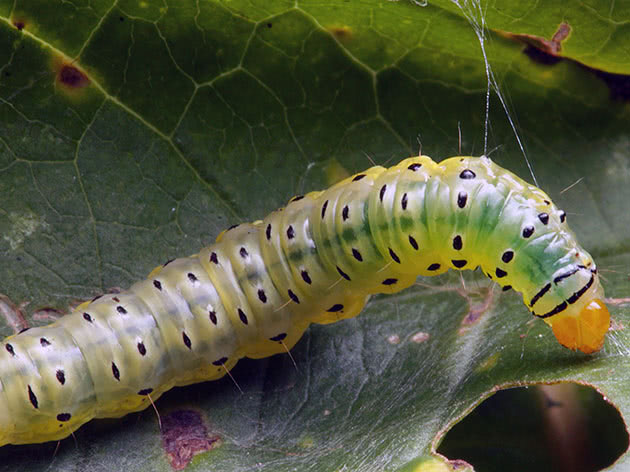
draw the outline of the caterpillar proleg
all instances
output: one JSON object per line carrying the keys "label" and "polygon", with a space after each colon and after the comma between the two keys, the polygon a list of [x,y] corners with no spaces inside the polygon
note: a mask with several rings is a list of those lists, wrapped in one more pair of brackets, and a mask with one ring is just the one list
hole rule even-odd
{"label": "caterpillar proleg", "polygon": [[413,284],[418,275],[436,275],[451,269],[480,269],[504,288],[520,291],[529,310],[550,325],[559,343],[589,354],[601,349],[610,321],[595,263],[567,227],[566,214],[557,208],[545,193],[484,157],[452,157],[437,164],[427,156],[411,157],[390,168],[373,167],[320,192],[295,197],[283,208],[254,223],[242,224],[221,233],[216,242],[192,256],[169,261],[122,293],[105,295],[85,303],[49,326],[34,328],[4,340],[0,355],[0,445],[42,442],[64,438],[92,418],[120,416],[143,409],[171,387],[221,378],[243,357],[263,358],[292,348],[311,323],[330,323],[359,314],[371,293],[395,293]]}

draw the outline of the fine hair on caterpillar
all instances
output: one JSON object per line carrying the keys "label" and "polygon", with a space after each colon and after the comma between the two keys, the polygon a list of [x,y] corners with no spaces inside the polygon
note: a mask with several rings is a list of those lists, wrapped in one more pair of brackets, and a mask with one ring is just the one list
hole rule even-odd
{"label": "fine hair on caterpillar", "polygon": [[372,293],[395,293],[414,284],[418,275],[426,276],[479,267],[505,290],[520,291],[529,310],[550,325],[560,344],[589,354],[600,349],[609,326],[609,316],[595,263],[567,227],[566,214],[542,191],[484,157],[453,157],[437,163],[425,155],[404,160],[390,168],[375,166],[346,179],[328,189],[292,198],[285,208],[273,212],[264,219],[230,228],[219,235],[216,242],[193,255],[166,262],[127,290],[87,301],[51,325],[34,328],[6,339],[0,351],[0,380],[4,388],[0,396],[0,444],[32,443],[61,439],[95,417],[117,417],[146,408],[169,388],[224,377],[241,357],[261,358],[291,350],[311,323],[330,323],[358,315]]}

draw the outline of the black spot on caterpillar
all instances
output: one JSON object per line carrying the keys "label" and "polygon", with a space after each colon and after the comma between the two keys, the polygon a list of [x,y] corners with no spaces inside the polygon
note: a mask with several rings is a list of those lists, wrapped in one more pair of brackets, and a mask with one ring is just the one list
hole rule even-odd
{"label": "black spot on caterpillar", "polygon": [[[179,258],[154,270],[148,278],[115,295],[105,295],[83,304],[54,323],[13,336],[0,353],[0,379],[5,389],[1,402],[10,397],[13,407],[11,425],[0,424],[0,444],[41,442],[63,438],[94,417],[116,417],[146,408],[148,394],[155,401],[169,387],[224,377],[241,356],[260,358],[292,349],[310,323],[328,323],[358,315],[371,293],[394,293],[412,285],[418,275],[435,275],[448,270],[481,267],[484,273],[499,278],[504,289],[519,290],[531,312],[551,326],[560,344],[589,353],[601,348],[610,321],[594,261],[567,230],[564,215],[543,192],[485,158],[459,157],[436,163],[426,156],[408,158],[392,168],[373,167],[322,192],[306,194],[258,222],[238,225],[219,235],[216,243],[189,257]],[[31,360],[31,354],[44,351],[57,362]],[[562,242],[549,247],[545,242],[550,235]],[[102,392],[108,392],[109,402],[96,400]],[[20,375],[22,382],[4,382]],[[350,243],[340,235],[352,234]],[[25,414],[37,408],[38,416]],[[57,380],[43,384],[45,377]]]}

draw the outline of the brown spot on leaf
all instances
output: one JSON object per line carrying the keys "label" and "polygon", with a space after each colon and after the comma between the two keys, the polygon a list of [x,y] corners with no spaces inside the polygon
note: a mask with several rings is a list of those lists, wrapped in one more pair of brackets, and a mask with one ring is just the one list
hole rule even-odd
{"label": "brown spot on leaf", "polygon": [[195,455],[212,449],[221,444],[221,438],[217,435],[209,433],[199,413],[192,410],[178,410],[169,414],[162,418],[162,444],[172,468],[175,470],[183,470],[189,463]]}
{"label": "brown spot on leaf", "polygon": [[626,74],[620,74],[593,68],[574,60],[562,56],[562,43],[569,35],[571,31],[570,25],[566,23],[561,23],[551,39],[551,40],[535,35],[506,32],[498,32],[506,37],[526,44],[527,46],[523,52],[531,59],[544,65],[553,65],[562,60],[569,60],[588,70],[605,82],[609,89],[611,100],[630,101],[630,76]]}
{"label": "brown spot on leaf", "polygon": [[527,47],[524,52],[526,54],[535,61],[550,65],[555,63],[561,60],[561,55],[562,43],[569,35],[571,31],[571,26],[567,23],[563,22],[558,27],[552,38],[549,40],[543,37],[529,34],[519,33],[503,32],[503,36],[525,43]]}
{"label": "brown spot on leaf", "polygon": [[[475,324],[491,307],[494,299],[494,293],[492,288],[488,288],[485,294],[482,292],[476,296],[464,295],[469,305],[469,311],[462,321],[459,334],[464,334],[470,326]],[[478,296],[484,297],[479,300]]]}
{"label": "brown spot on leaf", "polygon": [[65,86],[71,88],[81,88],[86,86],[89,84],[89,80],[85,74],[73,65],[69,64],[64,64],[60,69],[57,76],[58,81]]}
{"label": "brown spot on leaf", "polygon": [[333,26],[328,28],[329,32],[338,40],[342,42],[348,41],[348,40],[352,39],[353,33],[351,27],[344,25],[342,26]]}
{"label": "brown spot on leaf", "polygon": [[17,334],[29,328],[29,325],[24,315],[23,308],[28,304],[26,303],[20,304],[19,306],[14,304],[7,295],[0,294],[0,315],[12,329]]}

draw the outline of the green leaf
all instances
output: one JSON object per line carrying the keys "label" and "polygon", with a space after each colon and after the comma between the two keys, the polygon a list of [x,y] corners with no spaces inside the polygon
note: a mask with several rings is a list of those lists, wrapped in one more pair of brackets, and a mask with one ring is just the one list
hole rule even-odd
{"label": "green leaf", "polygon": [[[497,163],[531,181],[531,174],[499,100],[492,96],[487,149],[484,145],[486,76],[479,40],[461,10],[446,0],[431,1],[424,7],[413,1],[316,2],[250,1],[171,1],[0,1],[0,292],[15,304],[26,303],[28,325],[46,325],[54,312],[117,287],[126,287],[168,259],[194,253],[231,224],[259,219],[295,195],[329,186],[340,176],[377,164],[390,165],[421,150],[437,160],[458,154],[460,126],[462,154],[490,153]],[[228,378],[170,391],[155,404],[163,419],[180,418],[183,432],[202,431],[188,452],[209,439],[220,438],[210,451],[196,456],[185,470],[340,471],[393,470],[443,470],[450,467],[430,454],[446,430],[496,388],[542,382],[576,381],[596,386],[626,418],[630,417],[629,304],[610,304],[615,327],[602,352],[590,357],[561,348],[545,324],[531,319],[518,294],[501,292],[477,272],[431,278],[395,296],[375,296],[360,317],[328,326],[312,326],[292,352],[297,370],[288,356],[243,361],[231,372],[244,394]],[[602,8],[598,2],[531,2],[500,0],[483,5],[490,33],[484,46],[539,185],[567,212],[571,227],[597,260],[609,298],[629,297],[630,147],[628,96],[619,95],[623,78],[601,73],[630,74],[628,32],[630,13],[621,1]],[[3,447],[0,451],[0,470],[170,470],[168,458],[155,415],[151,409],[122,419],[92,421],[62,443],[53,458],[55,444]],[[544,63],[525,53],[524,34],[550,40],[563,21],[572,27],[558,54],[569,59]],[[2,322],[3,334],[10,335],[21,320]],[[630,464],[626,455],[609,470],[622,471]],[[9,301],[0,298],[3,313],[11,313]]]}

